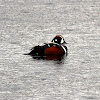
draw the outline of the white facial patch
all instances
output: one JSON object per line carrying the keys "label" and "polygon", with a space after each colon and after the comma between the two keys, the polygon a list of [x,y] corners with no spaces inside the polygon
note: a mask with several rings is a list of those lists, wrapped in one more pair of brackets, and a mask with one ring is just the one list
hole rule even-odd
{"label": "white facial patch", "polygon": [[54,40],[57,41],[57,39]]}
{"label": "white facial patch", "polygon": [[62,37],[61,42],[62,43],[64,43],[64,39]]}

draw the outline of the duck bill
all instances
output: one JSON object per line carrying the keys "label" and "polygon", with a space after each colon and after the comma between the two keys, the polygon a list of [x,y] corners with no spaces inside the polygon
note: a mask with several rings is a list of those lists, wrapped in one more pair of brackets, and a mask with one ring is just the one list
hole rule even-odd
{"label": "duck bill", "polygon": [[64,44],[69,44],[64,41],[63,45]]}

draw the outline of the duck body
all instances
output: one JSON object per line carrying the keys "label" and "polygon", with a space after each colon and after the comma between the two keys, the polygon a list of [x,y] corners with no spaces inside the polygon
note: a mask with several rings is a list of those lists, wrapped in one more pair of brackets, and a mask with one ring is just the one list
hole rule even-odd
{"label": "duck body", "polygon": [[34,58],[44,58],[45,57],[47,59],[54,59],[52,58],[57,59],[60,57],[64,55],[67,55],[67,47],[64,45],[62,44],[66,42],[64,40],[61,36],[57,36],[50,42],[52,43],[45,43],[44,45],[40,46],[39,45],[32,48],[30,53],[28,54],[30,55]]}
{"label": "duck body", "polygon": [[62,55],[67,54],[67,47],[66,46],[53,43],[50,43],[46,44],[42,46],[37,46],[33,47],[30,53],[29,54],[29,55],[34,56],[41,56],[54,55],[60,55],[58,56]]}

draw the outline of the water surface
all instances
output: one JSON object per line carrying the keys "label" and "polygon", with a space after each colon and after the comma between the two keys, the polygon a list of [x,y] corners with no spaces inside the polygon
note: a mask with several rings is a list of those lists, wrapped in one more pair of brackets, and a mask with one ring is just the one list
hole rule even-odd
{"label": "water surface", "polygon": [[[100,1],[98,0],[53,0],[55,1],[49,0],[32,0],[34,1],[28,0],[9,0],[9,1],[5,0],[0,2],[0,59],[0,79],[1,77],[0,86],[0,96],[1,100],[100,100],[100,33],[99,35],[100,29]],[[62,35],[65,39],[67,43],[68,51],[68,56],[63,59],[62,62],[57,61],[39,60],[33,59],[29,56],[23,55],[24,53],[28,53],[33,46],[38,45],[42,45],[43,43],[50,42],[54,36],[59,34]]]}

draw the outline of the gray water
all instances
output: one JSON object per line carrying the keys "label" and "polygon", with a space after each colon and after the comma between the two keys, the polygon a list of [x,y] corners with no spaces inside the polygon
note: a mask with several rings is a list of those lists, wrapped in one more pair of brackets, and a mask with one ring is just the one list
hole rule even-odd
{"label": "gray water", "polygon": [[[0,0],[0,100],[100,100],[100,0]],[[58,34],[62,35],[67,43],[68,51],[68,56],[63,59],[62,62],[57,61],[39,60],[31,59],[33,58],[22,54],[30,52],[31,47],[37,45],[41,45],[44,43],[49,42]]]}

